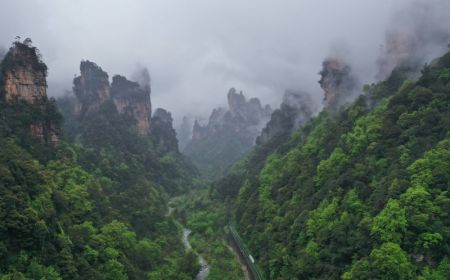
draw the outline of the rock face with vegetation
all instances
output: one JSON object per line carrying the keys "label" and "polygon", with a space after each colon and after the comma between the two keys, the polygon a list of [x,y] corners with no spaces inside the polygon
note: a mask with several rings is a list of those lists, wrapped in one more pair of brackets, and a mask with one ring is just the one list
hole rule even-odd
{"label": "rock face with vegetation", "polygon": [[212,197],[220,197],[225,201],[234,201],[234,218],[256,261],[268,279],[448,279],[450,275],[450,225],[449,214],[450,153],[450,52],[422,69],[422,76],[415,83],[404,79],[410,73],[396,68],[387,80],[365,87],[365,93],[344,108],[327,108],[298,129],[287,139],[276,143],[264,141],[232,168],[227,176],[215,184]]}
{"label": "rock face with vegetation", "polygon": [[222,108],[214,109],[207,124],[203,126],[196,120],[193,129],[192,138],[188,143],[183,151],[184,154],[191,158],[203,174],[215,178],[223,174],[224,170],[231,164],[237,160],[255,144],[255,139],[260,133],[262,128],[269,119],[272,110],[269,105],[263,107],[257,98],[246,99],[242,92],[238,92],[233,88],[228,91],[228,109]]}
{"label": "rock face with vegetation", "polygon": [[259,145],[266,144],[271,141],[281,141],[278,139],[287,139],[294,130],[297,129],[309,120],[317,110],[315,105],[308,94],[304,92],[286,91],[280,108],[276,109],[272,114],[270,119],[255,142]]}
{"label": "rock face with vegetation", "polygon": [[351,67],[341,59],[335,58],[329,58],[324,61],[322,65],[322,69],[319,73],[321,76],[319,83],[325,93],[323,101],[325,107],[337,107],[343,105],[347,102],[352,100],[355,96],[355,90],[357,90],[358,86],[357,80],[351,71]]}
{"label": "rock face with vegetation", "polygon": [[149,133],[150,129],[151,106],[150,97],[150,85],[139,85],[139,83],[130,81],[124,77],[119,75],[113,76],[111,91],[112,97],[119,114],[128,114],[136,120],[137,131],[139,135],[145,135]]}
{"label": "rock face with vegetation", "polygon": [[111,86],[107,73],[94,63],[89,61],[82,61],[80,64],[80,75],[74,79],[74,83],[73,90],[76,97],[74,104],[74,113],[81,119],[93,112],[98,112],[104,104],[113,104],[119,114],[135,121],[134,127],[139,135],[149,135],[151,115],[150,84],[141,85],[137,82],[129,81],[126,77],[118,75],[114,75]]}
{"label": "rock face with vegetation", "polygon": [[[42,62],[38,49],[32,46],[29,38],[22,42],[16,41],[6,54],[1,64],[0,85],[0,97],[5,106],[18,108],[22,106],[34,111],[34,117],[28,121],[30,133],[33,137],[38,139],[42,142],[48,143],[55,146],[59,140],[60,129],[59,125],[60,117],[55,111],[54,104],[54,100],[49,100],[47,96],[47,83],[46,79],[47,73],[47,66]],[[45,117],[49,115],[52,117]]]}
{"label": "rock face with vegetation", "polygon": [[[110,96],[116,93],[109,89],[106,73],[91,63],[82,63],[82,75],[75,79],[75,91],[81,102],[78,111],[74,112],[73,99],[64,99],[59,104],[67,120],[58,145],[54,146],[37,138],[30,129],[30,125],[38,123],[44,125],[44,133],[48,124],[60,124],[61,117],[54,101],[45,96],[45,65],[40,59],[36,60],[37,49],[27,41],[15,43],[0,65],[2,76],[0,111],[0,195],[0,279],[7,279],[181,279],[185,280],[194,278],[199,268],[193,252],[185,252],[175,222],[167,213],[167,196],[187,191],[192,184],[195,172],[174,146],[164,150],[158,150],[156,138],[172,137],[159,135],[139,137],[133,126],[137,123],[132,114],[119,113]],[[135,84],[126,85],[126,92],[137,91]],[[5,79],[18,78],[9,82],[5,92]]]}

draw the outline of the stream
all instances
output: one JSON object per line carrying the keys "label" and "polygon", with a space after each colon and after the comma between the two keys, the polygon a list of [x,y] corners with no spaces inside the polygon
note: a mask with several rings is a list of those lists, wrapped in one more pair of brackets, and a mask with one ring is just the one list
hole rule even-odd
{"label": "stream", "polygon": [[[195,278],[195,280],[202,280],[206,279],[210,272],[210,267],[206,260],[199,254],[197,254],[198,256],[198,260],[201,267],[198,273]],[[192,232],[191,230],[184,227],[183,226],[182,233],[182,242],[185,248],[188,249],[192,249],[192,247],[189,241],[189,236]],[[169,201],[168,214],[170,215],[174,209],[174,208],[170,206],[170,202]]]}
{"label": "stream", "polygon": [[[196,274],[195,280],[202,280],[206,279],[209,274],[210,270],[210,267],[206,260],[200,255],[198,253],[198,259],[201,266],[201,267],[197,275]],[[189,236],[192,231],[188,229],[183,227],[182,241],[185,248],[188,249],[192,249],[192,247],[188,239]]]}

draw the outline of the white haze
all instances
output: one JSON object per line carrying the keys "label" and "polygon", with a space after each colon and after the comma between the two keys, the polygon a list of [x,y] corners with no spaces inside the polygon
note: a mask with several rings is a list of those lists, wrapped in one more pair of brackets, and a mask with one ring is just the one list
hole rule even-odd
{"label": "white haze", "polygon": [[[97,63],[110,75],[121,74],[131,77],[138,67],[148,67],[151,76],[152,98],[153,107],[163,107],[172,112],[178,123],[184,114],[208,115],[213,108],[225,104],[227,90],[232,87],[242,90],[247,97],[259,97],[263,104],[269,103],[276,106],[281,100],[285,89],[298,89],[310,92],[318,103],[323,97],[317,81],[322,61],[331,54],[337,53],[345,57],[363,82],[371,82],[377,73],[376,62],[384,43],[385,32],[398,22],[399,11],[403,11],[401,17],[407,17],[418,1],[396,0],[314,0],[309,1],[293,0],[276,1],[272,0],[165,0],[157,1],[135,0],[77,0],[1,0],[0,5],[0,45],[7,47],[17,35],[31,37],[35,45],[40,49],[49,68],[49,95],[58,96],[71,89],[73,76],[77,74],[80,60],[88,59]],[[442,22],[430,22],[449,28],[450,1],[421,0],[433,7],[425,18]],[[443,50],[439,47],[432,48],[434,53]]]}

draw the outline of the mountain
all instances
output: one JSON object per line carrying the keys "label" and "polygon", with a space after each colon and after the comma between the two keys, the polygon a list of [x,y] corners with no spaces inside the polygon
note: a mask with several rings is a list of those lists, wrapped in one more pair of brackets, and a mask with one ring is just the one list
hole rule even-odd
{"label": "mountain", "polygon": [[216,178],[224,173],[227,167],[237,160],[255,144],[256,137],[260,134],[262,128],[269,119],[272,110],[269,105],[263,107],[257,98],[246,99],[242,92],[237,92],[234,88],[230,88],[227,96],[228,102],[228,108],[218,108],[214,109],[210,116],[207,124],[203,126],[196,120],[193,127],[192,137],[182,152],[190,158],[199,169],[203,175],[212,178]]}
{"label": "mountain", "polygon": [[[350,73],[349,68],[335,63],[324,63],[321,84],[325,92],[326,108],[316,116],[292,131],[292,120],[285,105],[274,112],[257,145],[242,159],[231,168],[229,174],[214,184],[211,194],[214,199],[220,198],[228,203],[239,232],[266,279],[449,279],[450,225],[449,218],[450,146],[450,52],[423,68],[419,79],[415,81],[406,80],[410,75],[410,69],[399,65],[386,80],[364,87],[364,93],[346,106],[331,106],[339,103],[340,93],[348,93],[348,86],[354,83],[343,82]],[[267,136],[271,130],[277,135],[290,135],[279,138]],[[339,87],[339,91],[330,90],[330,85]]]}
{"label": "mountain", "polygon": [[178,151],[173,130],[169,113],[157,113],[153,119],[155,125],[151,127],[149,85],[140,85],[121,76],[115,76],[110,86],[106,72],[92,62],[81,62],[81,75],[74,79],[74,96],[59,99],[58,105],[66,119],[65,124],[54,99],[48,98],[46,92],[47,67],[35,47],[28,40],[14,42],[0,65],[0,164],[0,279],[137,279],[193,279],[198,270],[195,253],[184,249],[177,224],[167,213],[168,196],[187,191],[191,186],[197,172]]}
{"label": "mountain", "polygon": [[[27,40],[23,42],[15,42],[3,59],[0,72],[0,97],[3,106],[9,109],[16,108],[16,118],[23,117],[26,113],[21,111],[27,111],[34,116],[27,120],[25,125],[32,137],[36,138],[41,142],[53,145],[57,145],[59,138],[61,117],[56,111],[53,98],[49,100],[46,92],[47,84],[46,80],[47,72],[47,67],[42,61],[39,53],[36,48],[31,46],[31,41]],[[8,119],[5,124],[12,121]]]}

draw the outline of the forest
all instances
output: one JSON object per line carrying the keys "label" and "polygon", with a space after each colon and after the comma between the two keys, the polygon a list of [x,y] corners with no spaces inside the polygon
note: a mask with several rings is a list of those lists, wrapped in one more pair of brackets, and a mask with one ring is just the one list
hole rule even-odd
{"label": "forest", "polygon": [[257,146],[230,170],[229,174],[213,186],[210,196],[231,205],[232,215],[267,279],[448,279],[450,275],[449,219],[450,145],[450,52],[422,68],[421,78],[414,82],[405,79],[405,70],[399,68],[385,81],[365,86],[364,93],[348,106],[337,109],[326,109],[292,134],[291,138],[276,138],[266,144]]}
{"label": "forest", "polygon": [[7,49],[0,41],[0,280],[304,280],[449,280],[450,276],[450,42],[449,18],[450,2],[417,0],[336,2],[329,0],[315,2],[287,1],[282,4],[254,3],[231,0],[220,3],[157,3],[153,1],[122,1],[73,3],[54,1],[19,3],[0,3],[0,40],[8,40],[13,32],[34,35],[33,39],[17,37]]}
{"label": "forest", "polygon": [[[105,103],[82,124],[67,111],[67,100],[61,100],[59,107],[54,98],[45,98],[33,104],[20,99],[10,103],[3,99],[0,103],[1,122],[0,127],[0,279],[12,279],[192,279],[198,271],[197,259],[193,252],[185,251],[180,240],[180,232],[172,217],[167,215],[167,203],[169,196],[186,191],[192,187],[196,172],[177,150],[169,150],[159,147],[165,143],[149,137],[140,137],[128,127],[134,126],[133,120],[119,114],[109,103]],[[28,67],[25,61],[12,54],[18,47],[34,55],[37,49],[26,42],[16,41],[0,66],[3,78],[1,95],[5,97],[4,84],[10,67]],[[49,123],[63,129],[56,147],[48,141],[38,141],[30,128],[34,124],[43,124],[45,129]],[[45,64],[38,56],[32,56],[36,66],[32,71],[40,72]],[[157,139],[171,136],[162,130]],[[67,114],[65,127],[63,125],[63,114]],[[65,136],[76,135],[76,139]]]}

